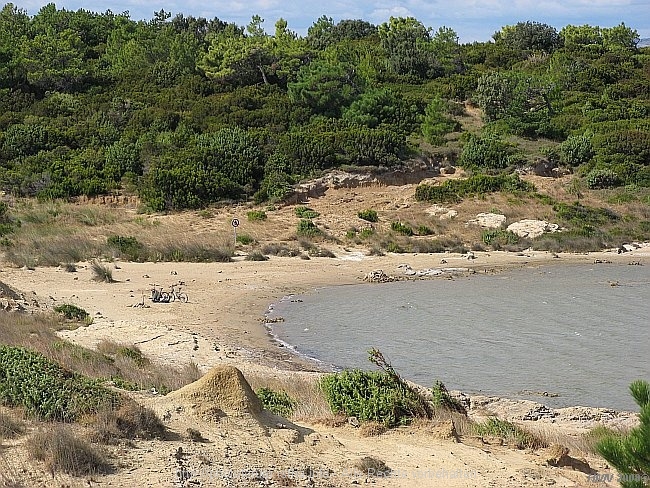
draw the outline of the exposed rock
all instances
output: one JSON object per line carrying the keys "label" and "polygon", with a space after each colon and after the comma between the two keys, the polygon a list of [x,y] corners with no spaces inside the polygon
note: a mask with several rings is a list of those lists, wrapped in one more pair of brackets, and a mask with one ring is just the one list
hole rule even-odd
{"label": "exposed rock", "polygon": [[365,275],[363,281],[374,283],[383,283],[397,281],[398,278],[388,275],[382,270],[374,270]]}
{"label": "exposed rock", "polygon": [[531,169],[533,174],[544,177],[556,177],[557,173],[556,169],[558,166],[557,162],[552,162],[546,159],[537,159]]}
{"label": "exposed rock", "polygon": [[532,409],[527,413],[523,416],[522,420],[529,420],[536,421],[542,418],[553,418],[557,416],[555,412],[544,405],[540,405]]}
{"label": "exposed rock", "polygon": [[471,225],[478,225],[485,228],[501,228],[506,221],[506,216],[504,215],[492,213],[478,213],[476,218],[466,222]]}
{"label": "exposed rock", "polygon": [[458,211],[439,205],[434,205],[425,210],[425,212],[432,216],[437,217],[441,220],[452,219],[458,215]]}
{"label": "exposed rock", "polygon": [[559,226],[542,220],[525,219],[511,224],[507,227],[507,230],[523,238],[536,238],[548,232],[555,232],[559,231]]}

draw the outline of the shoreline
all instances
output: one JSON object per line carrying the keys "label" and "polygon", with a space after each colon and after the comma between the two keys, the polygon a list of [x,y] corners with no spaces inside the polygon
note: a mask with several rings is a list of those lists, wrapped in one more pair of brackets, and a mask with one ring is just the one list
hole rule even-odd
{"label": "shoreline", "polygon": [[[563,253],[558,255],[539,251],[520,253],[494,252],[473,252],[475,259],[454,253],[374,256],[359,257],[359,253],[338,253],[336,258],[315,258],[305,261],[288,258],[272,258],[267,262],[236,261],[229,263],[142,263],[118,262],[114,273],[117,283],[99,283],[91,281],[90,268],[81,263],[77,273],[68,273],[60,268],[43,268],[29,269],[1,268],[0,280],[30,296],[37,296],[45,309],[63,303],[73,303],[87,310],[94,318],[93,324],[71,331],[63,331],[60,335],[83,346],[93,347],[104,338],[136,344],[151,358],[179,365],[194,360],[203,372],[220,364],[232,364],[245,371],[271,371],[279,374],[284,371],[327,372],[327,368],[319,367],[318,359],[302,355],[289,345],[282,347],[273,336],[264,320],[274,305],[287,296],[303,294],[324,287],[365,283],[362,278],[372,271],[382,269],[387,275],[398,274],[405,262],[415,270],[439,268],[442,259],[449,268],[469,268],[468,274],[490,274],[529,267],[567,265],[650,264],[650,245],[620,255],[611,250],[584,254]],[[179,281],[184,282],[183,289],[190,295],[189,303],[156,304],[147,299],[151,283],[162,285]],[[137,302],[144,303],[144,307],[134,308]]]}

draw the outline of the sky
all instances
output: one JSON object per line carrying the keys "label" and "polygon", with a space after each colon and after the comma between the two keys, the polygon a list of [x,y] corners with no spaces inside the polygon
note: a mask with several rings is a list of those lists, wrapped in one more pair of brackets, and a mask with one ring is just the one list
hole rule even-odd
{"label": "sky", "polygon": [[[503,26],[529,20],[547,24],[559,30],[566,25],[588,25],[604,27],[612,27],[624,22],[626,26],[636,29],[641,38],[650,38],[650,0],[452,0],[365,0],[361,1],[331,0],[324,2],[320,0],[182,0],[149,1],[145,0],[65,0],[54,2],[59,9],[76,10],[80,8],[97,12],[111,10],[114,14],[128,11],[132,20],[149,20],[153,18],[153,12],[163,10],[174,15],[181,13],[186,16],[214,18],[243,25],[248,24],[253,14],[259,14],[265,21],[264,26],[267,32],[272,33],[276,19],[283,18],[287,20],[290,29],[305,36],[308,28],[322,15],[330,17],[336,22],[343,19],[362,19],[379,25],[390,18],[412,16],[435,30],[442,26],[450,27],[458,34],[460,42],[487,41]],[[14,0],[15,5],[33,15],[44,5],[52,2],[28,0],[24,1]]]}

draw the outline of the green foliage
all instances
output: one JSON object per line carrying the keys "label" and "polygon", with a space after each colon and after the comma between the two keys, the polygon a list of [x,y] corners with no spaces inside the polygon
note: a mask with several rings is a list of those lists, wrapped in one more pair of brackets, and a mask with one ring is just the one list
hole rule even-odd
{"label": "green foliage", "polygon": [[376,211],[371,209],[366,209],[358,212],[358,217],[366,221],[371,222],[378,222],[378,215]]}
{"label": "green foliage", "polygon": [[467,412],[464,406],[457,399],[452,397],[444,384],[437,379],[432,388],[432,402],[435,407],[440,408],[444,408],[451,411],[455,411],[466,415]]}
{"label": "green foliage", "polygon": [[27,414],[45,420],[73,421],[83,414],[93,412],[115,400],[115,395],[98,384],[94,381],[64,369],[52,361],[37,353],[22,348],[0,345],[0,402],[7,406],[24,408]]}
{"label": "green foliage", "polygon": [[425,110],[425,116],[422,125],[422,132],[428,142],[434,145],[440,145],[444,144],[444,136],[449,133],[459,129],[460,125],[455,121],[446,115],[446,106],[440,98],[434,98],[427,106]]}
{"label": "green foliage", "polygon": [[254,240],[250,235],[246,234],[237,234],[236,241],[236,242],[241,244],[243,245],[247,245],[251,244],[255,241]]}
{"label": "green foliage", "polygon": [[482,242],[487,245],[492,247],[495,250],[500,250],[505,246],[514,245],[518,243],[520,239],[518,235],[512,232],[501,229],[492,229],[490,230],[484,230],[481,235]]}
{"label": "green foliage", "polygon": [[146,251],[144,245],[138,241],[134,236],[124,236],[112,235],[107,238],[107,245],[118,252],[120,257],[126,258],[131,261],[144,261],[146,258]]}
{"label": "green foliage", "polygon": [[513,445],[519,449],[543,447],[543,443],[532,434],[510,422],[494,418],[489,418],[488,420],[475,426],[476,435],[487,436],[495,436],[503,438],[506,443]]}
{"label": "green foliage", "polygon": [[317,217],[321,214],[307,207],[303,206],[299,206],[295,208],[295,213],[299,218],[306,219],[312,219]]}
{"label": "green foliage", "polygon": [[561,162],[570,166],[578,166],[589,161],[595,155],[590,136],[586,134],[578,136],[571,136],[564,141],[559,147]]}
{"label": "green foliage", "polygon": [[630,392],[640,409],[639,418],[639,425],[633,428],[626,435],[608,435],[595,445],[598,451],[610,464],[614,466],[622,477],[621,486],[625,488],[647,488],[650,484],[650,384],[643,380],[637,380],[630,384]]}
{"label": "green foliage", "polygon": [[610,188],[618,186],[622,183],[620,179],[616,173],[610,169],[594,169],[588,173],[585,177],[587,185],[590,189],[597,189]]}
{"label": "green foliage", "polygon": [[82,321],[86,320],[89,316],[88,312],[81,308],[75,305],[71,304],[62,304],[54,307],[54,311],[58,313],[63,315],[66,319],[71,320],[75,320]]}
{"label": "green foliage", "polygon": [[256,393],[262,404],[263,408],[277,415],[288,418],[292,415],[298,403],[290,397],[285,391],[276,391],[266,387],[262,387],[257,390]]}
{"label": "green foliage", "polygon": [[324,376],[320,383],[322,389],[333,413],[341,413],[347,416],[355,416],[361,421],[377,421],[392,427],[401,424],[407,423],[413,416],[418,400],[415,394],[406,389],[390,375],[384,372],[356,370],[348,370],[341,372]]}
{"label": "green foliage", "polygon": [[411,236],[414,234],[413,229],[409,226],[400,222],[392,222],[391,225],[391,229],[399,234],[407,236]]}
{"label": "green foliage", "polygon": [[521,162],[521,158],[515,153],[513,145],[504,141],[498,136],[494,134],[486,134],[481,136],[468,134],[466,141],[462,149],[459,160],[459,164],[467,169],[476,170],[502,170]]}
{"label": "green foliage", "polygon": [[316,225],[312,220],[305,219],[301,219],[298,224],[296,234],[301,237],[313,237],[318,236],[322,234],[322,232]]}
{"label": "green foliage", "polygon": [[436,186],[427,184],[421,184],[416,188],[415,197],[417,201],[429,201],[437,203],[459,202],[465,197],[472,195],[483,195],[496,192],[507,192],[511,193],[520,192],[530,192],[534,191],[534,186],[522,180],[516,175],[507,175],[503,174],[495,176],[490,176],[481,174],[477,174],[465,179],[461,179],[447,180],[441,185]]}
{"label": "green foliage", "polygon": [[424,225],[419,225],[417,229],[417,235],[422,236],[432,235],[434,232],[428,226]]}
{"label": "green foliage", "polygon": [[556,213],[558,218],[567,223],[580,227],[588,226],[592,228],[598,227],[610,222],[617,221],[620,217],[610,210],[605,208],[595,208],[582,205],[578,203],[570,204],[558,203],[552,207]]}
{"label": "green foliage", "polygon": [[263,221],[267,219],[267,215],[265,211],[259,210],[255,210],[247,212],[247,217],[248,221],[252,222],[257,221]]}

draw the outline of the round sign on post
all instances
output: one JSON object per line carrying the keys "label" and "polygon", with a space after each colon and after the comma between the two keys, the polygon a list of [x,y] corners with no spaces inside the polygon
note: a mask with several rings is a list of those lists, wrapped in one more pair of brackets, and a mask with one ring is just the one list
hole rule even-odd
{"label": "round sign on post", "polygon": [[236,247],[237,241],[237,228],[239,225],[240,224],[239,219],[235,218],[233,218],[231,222],[232,228],[233,226],[234,236],[234,241]]}

